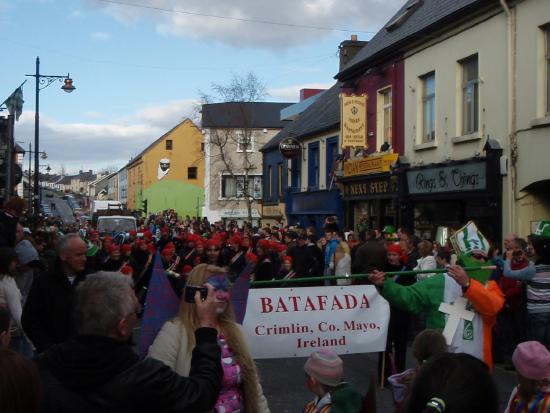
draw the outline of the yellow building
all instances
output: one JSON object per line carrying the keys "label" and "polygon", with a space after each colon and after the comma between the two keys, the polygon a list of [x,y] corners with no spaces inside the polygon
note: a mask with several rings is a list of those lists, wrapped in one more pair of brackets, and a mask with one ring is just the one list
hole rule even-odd
{"label": "yellow building", "polygon": [[203,139],[200,129],[190,120],[186,119],[155,141],[127,164],[128,174],[128,210],[143,210],[145,200],[148,213],[154,213],[169,209],[173,209],[180,215],[198,216],[204,200],[204,168]]}

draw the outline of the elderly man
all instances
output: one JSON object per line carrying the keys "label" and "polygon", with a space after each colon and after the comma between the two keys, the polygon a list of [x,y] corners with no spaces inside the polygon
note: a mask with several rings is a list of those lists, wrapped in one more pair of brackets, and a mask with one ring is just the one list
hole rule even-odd
{"label": "elderly man", "polygon": [[42,352],[52,345],[66,340],[74,333],[74,329],[72,316],[74,287],[85,278],[85,272],[87,245],[78,235],[73,233],[60,238],[57,245],[57,260],[49,271],[39,276],[33,283],[23,310],[22,319],[23,328],[28,337],[34,345],[38,353]]}
{"label": "elderly man", "polygon": [[76,288],[75,319],[78,334],[66,342],[53,346],[35,360],[41,370],[44,386],[42,412],[48,413],[105,412],[206,412],[213,408],[222,385],[223,371],[220,361],[221,352],[217,342],[217,332],[214,327],[217,306],[213,287],[208,286],[209,291],[205,300],[201,300],[200,293],[196,292],[195,301],[199,321],[195,335],[195,347],[193,351],[189,377],[179,376],[160,361],[152,359],[139,360],[128,342],[138,322],[139,303],[133,292],[130,279],[119,273],[100,272],[90,275]]}

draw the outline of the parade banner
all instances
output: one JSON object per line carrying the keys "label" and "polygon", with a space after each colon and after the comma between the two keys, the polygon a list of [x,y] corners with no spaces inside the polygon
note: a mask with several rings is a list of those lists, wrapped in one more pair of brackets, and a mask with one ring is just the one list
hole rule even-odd
{"label": "parade banner", "polygon": [[366,115],[367,107],[367,95],[353,96],[348,96],[341,93],[341,147],[356,147],[367,148],[367,119]]}
{"label": "parade banner", "polygon": [[378,352],[385,350],[390,313],[389,305],[372,284],[349,286],[251,289],[249,293],[245,318],[243,324],[254,358],[308,357],[313,351],[323,348],[330,348],[339,354]]}

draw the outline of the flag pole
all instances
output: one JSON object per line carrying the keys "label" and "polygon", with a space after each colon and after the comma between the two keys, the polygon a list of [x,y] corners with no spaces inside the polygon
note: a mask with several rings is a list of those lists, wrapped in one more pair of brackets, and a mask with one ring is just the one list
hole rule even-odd
{"label": "flag pole", "polygon": [[[254,287],[270,285],[285,284],[291,284],[307,282],[311,282],[342,279],[366,279],[373,273],[365,273],[363,274],[356,274],[340,276],[331,276],[307,277],[286,279],[274,280],[269,280],[255,281],[250,284]],[[439,269],[408,271],[401,271],[385,272],[386,276],[400,276],[405,275],[405,276],[421,274],[428,274],[445,273],[449,270],[446,268],[441,268]],[[488,270],[492,270],[496,269],[496,265],[486,265],[488,266],[472,267],[462,267],[465,271]]]}

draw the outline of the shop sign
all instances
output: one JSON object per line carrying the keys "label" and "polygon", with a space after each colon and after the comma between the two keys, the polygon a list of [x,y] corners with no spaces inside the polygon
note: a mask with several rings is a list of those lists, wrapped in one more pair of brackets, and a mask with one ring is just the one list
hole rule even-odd
{"label": "shop sign", "polygon": [[372,156],[356,160],[348,161],[344,162],[344,176],[347,177],[359,175],[365,175],[385,172],[389,172],[391,168],[391,165],[397,162],[399,154],[391,154]]}
{"label": "shop sign", "polygon": [[[221,211],[221,217],[226,218],[246,218],[248,217],[248,213],[247,209],[225,209]],[[252,217],[255,218],[261,218],[260,214],[259,214],[258,210],[254,209],[252,209]]]}
{"label": "shop sign", "polygon": [[367,95],[353,96],[347,96],[341,93],[341,127],[342,147],[358,147],[367,148],[367,119],[366,115],[367,101]]}
{"label": "shop sign", "polygon": [[407,171],[407,181],[410,194],[420,194],[482,190],[486,189],[486,164],[482,162],[473,163],[436,168],[411,171]]}
{"label": "shop sign", "polygon": [[396,185],[389,179],[383,179],[381,180],[375,180],[367,182],[345,183],[344,186],[344,197],[364,196],[383,194],[390,194],[396,192]]}
{"label": "shop sign", "polygon": [[281,210],[279,206],[275,206],[271,205],[273,206],[263,206],[263,215],[264,217],[268,216],[281,217],[282,215]]}
{"label": "shop sign", "polygon": [[287,159],[293,158],[301,154],[302,147],[299,141],[291,137],[289,137],[282,140],[279,145],[279,150],[283,157]]}

